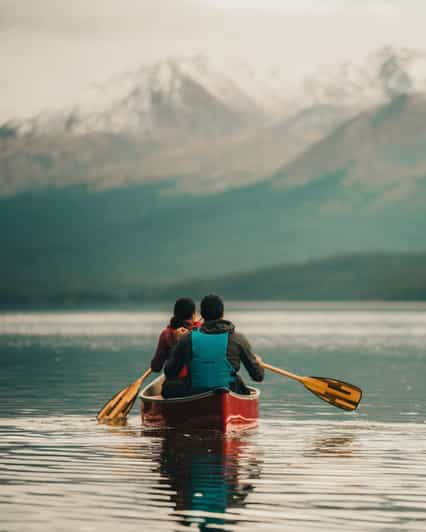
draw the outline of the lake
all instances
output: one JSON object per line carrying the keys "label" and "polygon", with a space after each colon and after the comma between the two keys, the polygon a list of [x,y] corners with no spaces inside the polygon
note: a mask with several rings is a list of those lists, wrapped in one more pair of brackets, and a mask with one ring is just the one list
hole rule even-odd
{"label": "lake", "polygon": [[259,428],[227,437],[144,429],[136,405],[124,427],[110,427],[96,423],[95,413],[116,392],[139,376],[148,366],[160,331],[169,319],[165,307],[127,308],[87,311],[2,312],[0,316],[0,531],[45,530],[235,530],[395,530],[426,530],[426,304],[292,304],[266,303],[234,303],[227,306],[227,315],[250,340],[255,351],[269,363],[300,374],[337,378],[361,386],[365,395],[357,412],[344,412],[322,402],[297,383],[269,372],[261,385],[261,412]]}

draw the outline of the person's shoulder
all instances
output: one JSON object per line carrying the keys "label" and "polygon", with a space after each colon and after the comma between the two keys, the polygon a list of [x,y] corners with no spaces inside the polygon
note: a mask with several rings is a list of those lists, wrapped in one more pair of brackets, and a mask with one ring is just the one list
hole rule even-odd
{"label": "person's shoulder", "polygon": [[196,330],[188,330],[187,332],[179,337],[176,345],[183,346],[187,345],[187,344],[191,343],[192,334],[196,332]]}
{"label": "person's shoulder", "polygon": [[235,330],[231,333],[230,334],[230,339],[236,343],[237,343],[244,346],[249,344],[249,342],[246,336],[242,333],[236,330]]}
{"label": "person's shoulder", "polygon": [[162,331],[161,330],[160,337],[166,337],[171,335],[172,333],[172,328],[170,326],[166,326]]}
{"label": "person's shoulder", "polygon": [[168,344],[173,343],[173,329],[169,326],[168,326],[162,330],[159,336],[159,339],[160,341],[168,343]]}

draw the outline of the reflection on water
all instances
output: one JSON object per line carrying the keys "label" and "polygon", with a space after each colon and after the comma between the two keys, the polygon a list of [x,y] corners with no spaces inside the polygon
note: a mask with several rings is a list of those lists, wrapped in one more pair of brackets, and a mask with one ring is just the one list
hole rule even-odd
{"label": "reflection on water", "polygon": [[319,422],[272,420],[261,422],[259,429],[226,438],[217,435],[181,434],[171,431],[155,431],[143,429],[134,415],[125,427],[109,427],[80,416],[41,419],[30,417],[0,421],[1,444],[0,499],[2,526],[7,531],[30,530],[141,530],[184,530],[190,527],[200,530],[252,530],[261,526],[266,530],[305,530],[313,527],[320,530],[425,530],[426,523],[426,424],[376,424],[361,422]]}
{"label": "reflection on water", "polygon": [[259,429],[225,438],[218,435],[180,434],[174,431],[155,431],[143,429],[134,415],[125,427],[109,427],[83,417],[68,416],[42,420],[29,417],[0,421],[1,444],[0,493],[2,529],[10,531],[29,529],[38,531],[51,530],[162,530],[253,530],[261,527],[266,530],[305,530],[312,527],[319,530],[425,530],[426,523],[426,425],[287,421],[281,420],[261,422]]}
{"label": "reflection on water", "polygon": [[228,509],[244,507],[248,494],[254,490],[252,480],[260,478],[261,467],[260,452],[249,440],[250,434],[254,435],[254,431],[224,436],[215,432],[202,432],[183,433],[173,430],[155,430],[133,429],[127,423],[127,427],[108,426],[110,434],[121,439],[124,435],[130,438],[140,438],[141,446],[135,446],[135,441],[130,439],[127,445],[120,444],[114,446],[118,455],[132,460],[145,458],[145,444],[154,442],[158,445],[151,449],[152,457],[156,464],[152,471],[158,473],[159,487],[170,493],[170,500],[173,504],[174,514],[179,517],[177,522],[183,526],[194,526],[201,531],[221,529],[238,522],[238,518],[226,518]]}
{"label": "reflection on water", "polygon": [[0,315],[0,531],[47,531],[186,530],[272,531],[291,530],[357,531],[426,530],[426,404],[425,367],[426,312],[424,307],[390,309],[377,308],[284,308],[274,305],[263,308],[234,309],[234,318],[270,363],[302,373],[334,377],[360,385],[365,393],[359,410],[353,414],[340,411],[316,399],[299,384],[269,373],[261,386],[261,417],[258,429],[229,437],[143,429],[135,409],[126,426],[99,425],[93,417],[105,401],[147,368],[158,330],[168,318],[156,312]]}
{"label": "reflection on water", "polygon": [[172,430],[166,434],[162,441],[159,472],[166,477],[170,486],[176,494],[172,498],[177,513],[182,516],[181,524],[186,525],[197,524],[200,530],[213,529],[218,525],[233,524],[238,520],[225,520],[224,516],[229,508],[243,508],[248,494],[253,490],[253,485],[247,479],[259,477],[260,465],[256,456],[241,458],[247,447],[247,443],[238,438],[208,437],[197,435],[174,434]]}
{"label": "reflection on water", "polygon": [[[393,348],[399,345],[422,347],[426,339],[426,303],[411,304],[397,303],[389,304],[365,303],[361,304],[293,303],[277,303],[227,304],[227,317],[236,323],[239,329],[247,333],[257,348],[298,347],[332,350],[343,348],[357,348],[361,346],[368,349]],[[43,343],[52,346],[80,346],[90,350],[102,347],[118,351],[124,343],[128,346],[151,345],[169,319],[168,313],[152,309],[139,311],[77,312],[33,312],[25,313],[13,312],[0,314],[0,337],[6,337],[18,346],[27,345],[37,339]]]}
{"label": "reflection on water", "polygon": [[[224,523],[231,525],[239,520],[224,518],[229,508],[243,508],[248,494],[254,489],[251,479],[259,479],[261,470],[260,453],[249,440],[250,432],[225,436],[215,432],[202,432],[183,433],[173,430],[150,430],[131,428],[128,423],[125,427],[107,426],[109,433],[120,438],[129,437],[127,444],[113,445],[118,455],[131,460],[146,459],[146,443],[151,444],[155,441],[155,446],[151,449],[152,457],[157,465],[152,470],[158,474],[159,485],[168,492],[172,491],[169,498],[173,504],[175,513],[179,518],[179,523],[186,526],[195,526],[201,530],[214,530],[219,524],[222,531]],[[135,445],[135,441],[129,438],[140,438],[141,446]]]}

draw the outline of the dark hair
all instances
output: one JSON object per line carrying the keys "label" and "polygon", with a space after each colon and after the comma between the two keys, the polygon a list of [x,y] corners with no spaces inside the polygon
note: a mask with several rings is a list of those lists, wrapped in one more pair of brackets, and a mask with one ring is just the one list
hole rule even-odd
{"label": "dark hair", "polygon": [[174,314],[170,321],[170,326],[175,329],[184,326],[186,321],[191,319],[195,312],[196,308],[195,304],[193,300],[189,298],[180,298],[176,300],[174,307]]}
{"label": "dark hair", "polygon": [[205,321],[215,320],[221,318],[224,312],[224,305],[222,299],[216,295],[211,294],[204,297],[201,302],[201,314]]}

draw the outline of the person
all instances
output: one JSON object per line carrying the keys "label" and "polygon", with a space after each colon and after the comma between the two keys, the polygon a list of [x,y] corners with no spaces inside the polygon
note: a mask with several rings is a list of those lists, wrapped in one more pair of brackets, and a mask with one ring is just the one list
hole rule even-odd
{"label": "person", "polygon": [[[151,370],[154,372],[161,372],[165,363],[169,356],[174,346],[181,336],[192,330],[195,327],[199,327],[201,324],[197,319],[195,302],[189,298],[183,297],[176,300],[174,307],[173,314],[167,327],[160,334],[156,350],[151,362]],[[185,388],[187,385],[187,369],[183,366],[174,379],[166,380],[163,386],[163,394],[168,395],[184,391],[179,388]]]}
{"label": "person", "polygon": [[201,301],[201,315],[205,322],[200,327],[181,337],[174,347],[164,367],[165,376],[169,379],[175,379],[184,366],[188,369],[189,389],[184,393],[189,394],[199,393],[217,388],[225,388],[243,394],[250,393],[237,373],[242,362],[252,379],[259,382],[263,380],[264,374],[261,358],[254,354],[248,341],[244,335],[235,331],[235,326],[229,321],[224,319],[224,305],[222,299],[215,295],[208,295]]}

